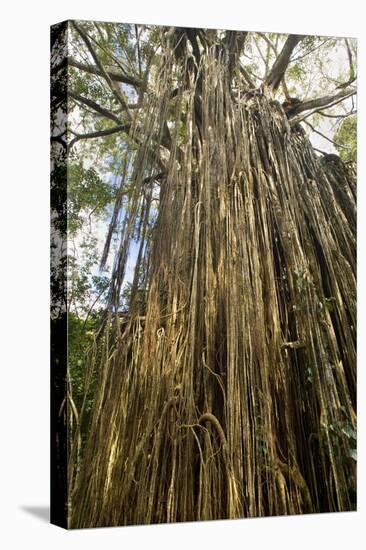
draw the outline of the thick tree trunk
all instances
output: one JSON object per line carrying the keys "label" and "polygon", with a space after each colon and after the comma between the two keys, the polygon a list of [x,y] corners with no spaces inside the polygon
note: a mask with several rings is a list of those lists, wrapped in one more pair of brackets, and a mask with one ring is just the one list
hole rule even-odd
{"label": "thick tree trunk", "polygon": [[[333,170],[330,162],[320,162],[301,128],[291,129],[281,105],[259,92],[244,92],[236,99],[227,85],[228,65],[208,47],[198,70],[184,73],[184,85],[177,96],[177,132],[172,132],[170,157],[165,178],[161,181],[158,217],[145,253],[148,284],[146,311],[143,322],[137,313],[120,333],[119,321],[111,319],[105,330],[99,366],[100,380],[88,441],[73,494],[72,527],[83,527],[244,517],[355,509],[355,468],[350,431],[355,425],[356,366],[355,355],[355,183],[344,165]],[[169,64],[161,73],[160,103],[150,108],[149,117],[164,117],[164,98],[170,96]],[[182,71],[187,71],[187,57],[181,54]],[[180,163],[175,155],[178,147],[184,152]],[[122,270],[125,258],[115,264]],[[182,112],[185,118],[184,125],[178,122]],[[137,201],[143,190],[137,185]]]}

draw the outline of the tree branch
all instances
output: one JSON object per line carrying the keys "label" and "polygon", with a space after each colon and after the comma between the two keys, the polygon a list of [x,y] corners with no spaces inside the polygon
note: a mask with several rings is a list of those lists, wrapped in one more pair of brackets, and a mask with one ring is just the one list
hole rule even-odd
{"label": "tree branch", "polygon": [[358,76],[354,76],[347,81],[338,85],[336,88],[337,89],[344,89],[346,88],[355,81],[356,81],[357,77]]}
{"label": "tree branch", "polygon": [[302,59],[303,59],[318,49],[322,47],[325,43],[329,42],[330,38],[328,38],[316,46],[312,48],[305,53],[294,58],[290,60],[289,65],[291,62],[291,64]]}
{"label": "tree branch", "polygon": [[349,63],[349,79],[351,82],[354,78],[355,80],[355,73],[353,59],[352,52],[349,43],[348,39],[345,39],[345,41],[347,52]]}
{"label": "tree branch", "polygon": [[86,33],[73,21],[72,24],[82,38],[95,62],[95,63],[102,75],[106,81],[110,89],[117,100],[122,106],[126,111],[129,117],[132,118],[126,101],[119,91],[114,85],[108,74],[104,68],[97,55]]}
{"label": "tree branch", "polygon": [[[131,76],[122,73],[122,72],[111,69],[105,71],[109,77],[111,81],[124,83],[136,87],[140,87],[142,84],[142,82]],[[102,72],[95,66],[79,62],[70,56],[68,59],[68,64],[85,72],[99,76],[103,76]],[[56,70],[59,70],[64,64],[60,63]]]}
{"label": "tree branch", "polygon": [[128,132],[132,126],[129,124],[122,124],[124,125],[119,125],[103,130],[92,132],[85,134],[77,134],[73,132],[75,134],[75,138],[73,138],[69,144],[68,148],[70,149],[77,141],[81,140],[94,138],[107,136],[119,132]]}
{"label": "tree branch", "polygon": [[252,79],[249,73],[244,66],[240,64],[239,66],[239,70],[240,72],[251,88],[256,88],[256,84],[255,83]]}
{"label": "tree branch", "polygon": [[323,109],[320,109],[316,111],[318,114],[324,117],[331,118],[340,119],[344,119],[356,114],[357,114],[357,110],[348,112],[349,113],[343,114],[331,114],[323,112]]}
{"label": "tree branch", "polygon": [[[257,34],[264,40],[273,51],[277,59],[278,53],[277,46],[269,39],[265,33],[258,32]],[[285,77],[283,74],[282,80],[282,84],[283,92],[287,100],[290,96],[285,79]],[[277,40],[276,43],[277,44]]]}
{"label": "tree branch", "polygon": [[276,46],[273,43],[267,36],[266,34],[261,32],[257,32],[256,34],[258,34],[271,48],[277,57],[278,54]]}
{"label": "tree branch", "polygon": [[299,42],[303,39],[303,35],[289,35],[280,53],[268,74],[266,79],[265,84],[269,87],[275,92],[278,88],[284,75],[290,60],[291,55],[293,51]]}
{"label": "tree branch", "polygon": [[121,120],[114,114],[108,110],[104,108],[94,101],[79,95],[69,90],[68,96],[76,101],[85,105],[91,108],[103,116],[112,120],[118,124],[121,124]]}
{"label": "tree branch", "polygon": [[338,94],[323,96],[315,99],[302,102],[295,106],[292,111],[291,116],[291,123],[295,124],[301,121],[302,117],[297,116],[301,113],[305,111],[314,110],[312,114],[320,107],[329,107],[334,105],[356,94],[357,90],[354,88],[349,89],[344,89],[337,93]]}
{"label": "tree branch", "polygon": [[63,140],[61,136],[51,136],[51,142],[59,143],[63,147],[67,150],[68,147],[66,141]]}
{"label": "tree branch", "polygon": [[341,144],[337,143],[333,140],[321,132],[315,129],[313,125],[307,121],[304,121],[311,129],[313,132],[319,135],[326,140],[331,143],[338,148],[339,147],[344,149],[348,149],[348,147]]}

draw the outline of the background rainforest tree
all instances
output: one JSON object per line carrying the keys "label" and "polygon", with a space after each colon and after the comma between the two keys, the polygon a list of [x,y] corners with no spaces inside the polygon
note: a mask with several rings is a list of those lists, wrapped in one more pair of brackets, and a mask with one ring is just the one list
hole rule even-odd
{"label": "background rainforest tree", "polygon": [[66,156],[69,168],[68,225],[68,309],[71,344],[69,349],[68,456],[68,515],[71,528],[350,510],[356,507],[356,133],[356,48],[353,39],[106,23],[72,22],[62,26],[54,39],[53,80],[67,76],[68,125],[62,130],[54,120],[53,145],[57,154]]}

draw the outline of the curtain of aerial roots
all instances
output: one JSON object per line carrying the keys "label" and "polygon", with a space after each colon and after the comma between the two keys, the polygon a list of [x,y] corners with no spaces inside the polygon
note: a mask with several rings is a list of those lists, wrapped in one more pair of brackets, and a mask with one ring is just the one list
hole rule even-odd
{"label": "curtain of aerial roots", "polygon": [[[97,344],[99,352],[91,356],[91,367],[99,369],[98,391],[84,456],[71,483],[71,526],[77,527],[232,518],[354,509],[355,503],[355,464],[346,427],[355,426],[355,182],[339,159],[319,160],[301,129],[291,131],[281,105],[260,93],[247,92],[234,99],[227,83],[227,65],[208,51],[196,75],[181,61],[186,81],[168,112],[172,82],[171,58],[167,54],[157,80],[159,88],[154,97],[148,96],[139,149],[133,152],[133,193],[122,224],[123,228],[111,289],[111,303],[116,304],[131,241],[137,232],[141,243],[128,313],[122,316],[111,313]],[[159,185],[159,203],[154,198],[153,176],[166,120],[176,121],[171,126],[170,155],[164,176]],[[201,121],[196,120],[197,81],[201,82]],[[113,225],[120,214],[118,200]],[[154,203],[158,211],[152,228]]]}

